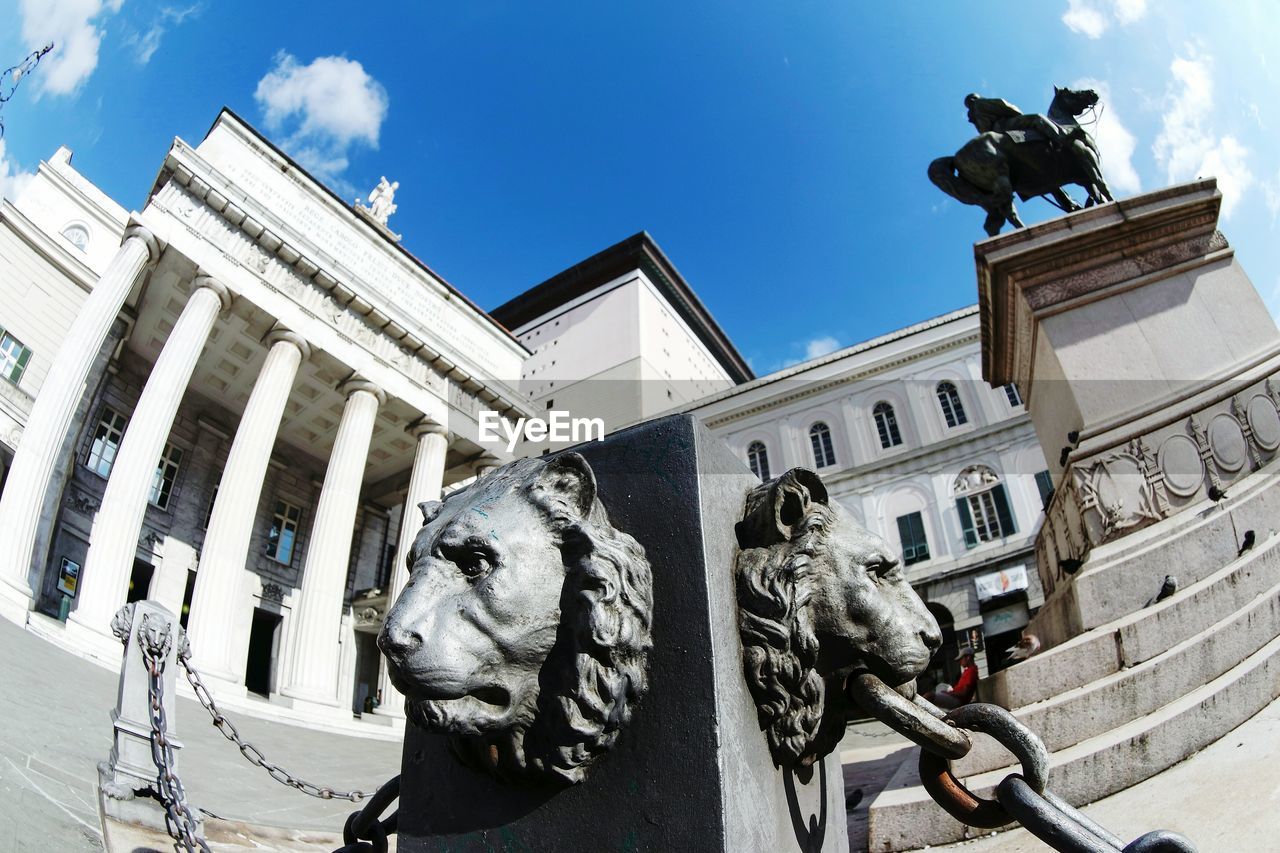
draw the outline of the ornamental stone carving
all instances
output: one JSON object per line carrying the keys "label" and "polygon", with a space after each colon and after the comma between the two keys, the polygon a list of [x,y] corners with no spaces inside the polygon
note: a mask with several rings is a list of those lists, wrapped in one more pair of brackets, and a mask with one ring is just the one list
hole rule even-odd
{"label": "ornamental stone carving", "polygon": [[910,586],[891,548],[884,540],[854,523],[840,503],[830,500],[819,475],[800,467],[755,488],[747,496],[743,519],[735,527],[740,550],[736,562],[739,629],[744,651],[744,671],[775,765],[791,770],[805,782],[817,762],[833,750],[844,734],[847,716],[844,683],[851,674],[868,671],[890,685],[909,684],[923,671],[942,640],[937,623]]}
{"label": "ornamental stone carving", "polygon": [[1157,507],[1141,461],[1131,453],[1114,453],[1095,460],[1087,467],[1076,467],[1074,473],[1091,539],[1098,543],[1108,541],[1126,531],[1162,517]]}
{"label": "ornamental stone carving", "polygon": [[643,549],[631,536],[614,528],[597,496],[595,476],[585,459],[571,452],[552,457],[514,461],[440,501],[421,504],[425,522],[408,555],[410,579],[387,616],[377,642],[387,657],[392,683],[406,696],[405,713],[419,727],[449,736],[452,753],[463,763],[512,784],[562,786],[582,782],[592,763],[613,746],[647,687],[647,665],[651,647],[652,577]]}
{"label": "ornamental stone carving", "polygon": [[1178,434],[1168,437],[1161,446],[1158,455],[1159,464],[1169,490],[1179,497],[1187,497],[1195,493],[1201,486],[1204,474],[1202,461],[1195,441],[1189,436]]}
{"label": "ornamental stone carving", "polygon": [[1267,395],[1259,393],[1251,398],[1246,407],[1246,417],[1256,442],[1264,451],[1271,452],[1280,447],[1280,416],[1273,401]]}
{"label": "ornamental stone carving", "polygon": [[1217,464],[1225,470],[1232,473],[1242,470],[1247,459],[1247,444],[1239,422],[1231,414],[1221,413],[1212,418],[1207,429],[1207,438]]}

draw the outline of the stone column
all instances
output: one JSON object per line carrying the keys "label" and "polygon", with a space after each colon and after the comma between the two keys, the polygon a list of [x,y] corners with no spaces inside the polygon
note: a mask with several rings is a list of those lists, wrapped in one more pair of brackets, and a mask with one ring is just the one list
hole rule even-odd
{"label": "stone column", "polygon": [[126,298],[146,269],[158,260],[161,249],[152,232],[136,224],[127,229],[121,247],[78,311],[36,397],[12,464],[0,502],[0,522],[4,529],[4,547],[0,549],[0,615],[24,623],[31,601],[28,574],[43,501],[55,469],[56,462],[91,367]]}
{"label": "stone column", "polygon": [[[388,611],[408,581],[407,555],[422,525],[422,516],[418,505],[423,502],[440,500],[448,441],[447,429],[425,417],[412,425],[406,430],[417,438],[416,451],[403,513],[394,561],[387,592]],[[384,660],[382,659],[378,686],[382,693],[382,703],[378,711],[393,716],[404,717],[403,697],[391,684]]]}
{"label": "stone column", "polygon": [[385,401],[385,393],[371,382],[355,377],[340,386],[347,398],[311,528],[301,586],[293,612],[289,656],[282,693],[298,701],[338,707],[337,680],[343,598],[354,524],[366,460],[378,407]]}
{"label": "stone column", "polygon": [[243,685],[249,635],[236,629],[239,621],[228,615],[241,606],[246,560],[268,465],[285,406],[301,363],[311,355],[307,342],[293,332],[277,327],[263,340],[270,348],[242,415],[223,470],[201,554],[188,624],[194,660],[206,676],[236,685]]}
{"label": "stone column", "polygon": [[191,294],[154,365],[123,437],[90,537],[77,608],[68,621],[68,628],[94,639],[110,637],[109,623],[124,600],[155,471],[185,390],[217,316],[231,305],[231,295],[224,285],[208,276],[196,277]]}

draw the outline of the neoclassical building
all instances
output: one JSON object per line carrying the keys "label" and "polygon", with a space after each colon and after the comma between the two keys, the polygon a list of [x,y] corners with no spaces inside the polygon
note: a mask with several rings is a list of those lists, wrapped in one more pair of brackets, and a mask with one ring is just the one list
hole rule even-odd
{"label": "neoclassical building", "polygon": [[380,217],[338,198],[231,112],[224,111],[198,146],[175,139],[141,211],[128,213],[75,172],[65,148],[44,164],[22,197],[0,209],[0,326],[3,330],[0,430],[4,479],[0,505],[6,547],[0,550],[0,613],[84,654],[118,662],[120,646],[111,633],[111,617],[125,602],[149,596],[183,615],[197,665],[225,699],[256,692],[297,717],[340,720],[381,689],[385,711],[399,711],[372,642],[388,599],[406,582],[405,555],[421,521],[417,505],[505,460],[501,449],[479,443],[477,417],[483,408],[513,419],[530,413],[516,389],[527,350],[511,334],[401,246]]}
{"label": "neoclassical building", "polygon": [[886,538],[899,551],[909,579],[943,627],[945,642],[932,667],[931,678],[946,681],[957,674],[953,660],[958,644],[974,644],[983,673],[1003,666],[1004,656],[1044,597],[1035,569],[1033,547],[1051,481],[1034,429],[1014,385],[992,389],[982,378],[978,308],[963,309],[767,375],[710,396],[688,407],[763,479],[800,465],[819,472],[831,493],[862,524]]}
{"label": "neoclassical building", "polygon": [[[402,247],[379,210],[350,204],[332,193],[235,114],[224,110],[198,146],[175,140],[140,211],[127,212],[76,171],[65,148],[44,163],[21,196],[0,211],[0,449],[0,614],[80,654],[117,664],[111,618],[125,602],[151,597],[182,616],[197,664],[222,701],[265,714],[342,727],[381,693],[378,721],[394,724],[402,709],[373,642],[388,605],[406,581],[405,556],[422,519],[416,507],[514,457],[545,452],[564,443],[492,441],[482,431],[483,414],[496,413],[509,423],[562,410],[603,420],[609,431],[670,411],[693,411],[763,479],[800,464],[816,470],[857,519],[898,546],[910,577],[946,629],[949,650],[966,641],[989,649],[993,669],[1042,599],[1031,550],[1048,478],[1030,423],[1014,388],[991,389],[981,381],[977,309],[965,309],[757,379],[691,286],[646,232],[629,237],[485,312]],[[933,677],[949,677],[950,654],[941,654]]]}

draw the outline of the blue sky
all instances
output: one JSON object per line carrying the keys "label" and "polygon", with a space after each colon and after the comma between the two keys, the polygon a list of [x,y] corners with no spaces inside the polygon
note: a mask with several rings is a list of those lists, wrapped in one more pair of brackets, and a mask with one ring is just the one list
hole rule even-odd
{"label": "blue sky", "polygon": [[[15,63],[34,46],[53,40],[59,45],[5,107],[0,189],[8,196],[61,143],[75,150],[75,166],[126,207],[140,207],[174,135],[196,143],[226,104],[304,162],[345,198],[368,192],[382,174],[401,183],[392,224],[408,248],[486,308],[642,228],[651,232],[759,373],[975,302],[972,242],[981,237],[981,211],[951,202],[927,181],[931,159],[952,153],[972,135],[961,101],[969,90],[1006,98],[1028,111],[1044,111],[1054,86],[1091,81],[1106,94],[1098,129],[1107,177],[1119,197],[1214,173],[1225,195],[1224,230],[1274,315],[1280,312],[1280,55],[1280,5],[1232,1],[1207,12],[1203,4],[1136,0],[939,4],[597,2],[249,3],[238,0],[0,0],[7,26],[0,34],[0,67]],[[1025,221],[1041,221],[1057,212],[1039,200],[1021,206]]]}

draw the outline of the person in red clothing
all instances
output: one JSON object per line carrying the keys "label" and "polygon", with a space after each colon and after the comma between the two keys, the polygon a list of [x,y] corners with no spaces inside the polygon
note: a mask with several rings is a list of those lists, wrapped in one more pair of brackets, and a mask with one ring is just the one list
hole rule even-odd
{"label": "person in red clothing", "polygon": [[966,644],[960,648],[956,659],[961,663],[961,673],[953,687],[924,694],[924,698],[943,709],[952,709],[968,703],[972,700],[976,692],[978,672],[974,658],[974,649]]}

